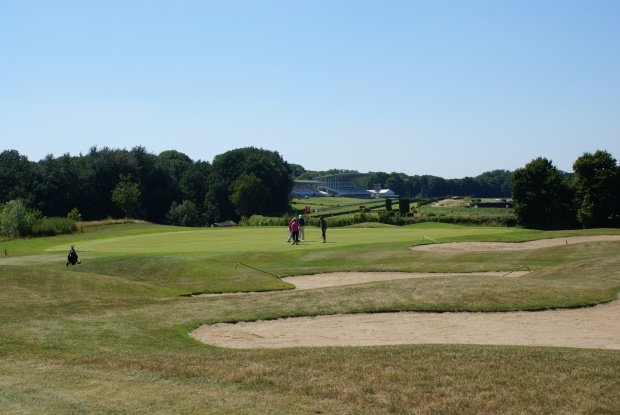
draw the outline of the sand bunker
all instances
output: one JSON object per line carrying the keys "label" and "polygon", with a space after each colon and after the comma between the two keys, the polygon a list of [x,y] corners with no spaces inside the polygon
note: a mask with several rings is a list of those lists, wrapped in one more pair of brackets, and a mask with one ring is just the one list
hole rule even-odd
{"label": "sand bunker", "polygon": [[503,250],[513,250],[536,249],[562,245],[588,242],[609,241],[620,241],[620,235],[602,235],[598,236],[589,236],[571,237],[550,239],[538,240],[517,243],[483,242],[444,243],[437,243],[413,246],[412,250],[424,251],[447,252],[472,251]]}
{"label": "sand bunker", "polygon": [[[525,312],[477,313],[428,313],[412,312],[342,315],[294,318],[231,324],[205,325],[193,331],[191,336],[207,344],[231,348],[275,348],[298,347],[355,346],[411,344],[463,344],[548,346],[611,349],[620,349],[620,300],[588,308]],[[292,277],[285,280],[295,284],[297,289],[309,289],[405,278],[423,278],[461,274],[427,273],[339,273]],[[620,236],[603,236],[599,237],[583,237],[536,241],[516,244],[476,243],[426,245],[418,248],[459,250],[474,249],[530,249],[561,244],[594,241],[620,240]],[[502,278],[506,273],[484,273]],[[511,273],[509,277],[517,277],[525,273]]]}
{"label": "sand bunker", "polygon": [[539,312],[473,313],[421,313],[413,312],[343,315],[294,318],[246,323],[205,325],[191,333],[193,337],[207,344],[231,348],[266,348],[385,345],[410,344],[463,344],[548,346],[611,349],[620,349],[620,300],[610,303],[582,309],[554,310]]}

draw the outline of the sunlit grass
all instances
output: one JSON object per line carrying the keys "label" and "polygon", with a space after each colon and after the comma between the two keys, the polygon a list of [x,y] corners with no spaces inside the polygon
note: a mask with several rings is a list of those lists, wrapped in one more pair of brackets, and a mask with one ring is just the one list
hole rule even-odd
{"label": "sunlit grass", "polygon": [[[285,228],[189,229],[140,224],[89,227],[76,235],[2,242],[9,255],[0,259],[0,407],[3,413],[88,414],[134,413],[279,414],[444,414],[620,413],[620,352],[563,348],[474,346],[407,346],[281,349],[277,350],[230,350],[204,346],[188,336],[188,332],[202,324],[313,315],[385,311],[498,311],[580,306],[615,299],[620,291],[620,244],[616,242],[577,244],[542,249],[505,252],[439,253],[412,251],[410,245],[428,243],[424,236],[444,242],[463,240],[521,241],[548,237],[620,232],[613,230],[546,232],[501,228],[476,228],[429,224],[401,227],[328,229],[328,244],[320,244],[318,230],[309,229],[308,243],[293,247],[286,243]],[[247,267],[234,268],[239,261],[281,276],[348,270],[382,271],[471,272],[469,276],[390,281],[305,291],[290,291],[291,286],[270,275]],[[510,270],[527,264],[533,272],[521,278],[486,277],[475,272]],[[197,297],[180,296],[191,292],[271,291],[252,295]],[[64,256],[73,243],[84,262],[79,266],[65,267]]]}

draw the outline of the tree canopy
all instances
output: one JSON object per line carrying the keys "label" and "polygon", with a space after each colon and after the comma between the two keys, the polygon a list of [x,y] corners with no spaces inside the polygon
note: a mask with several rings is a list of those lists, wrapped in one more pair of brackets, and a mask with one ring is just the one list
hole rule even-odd
{"label": "tree canopy", "polygon": [[[0,152],[0,206],[17,200],[31,211],[40,213],[45,217],[65,217],[72,212],[85,220],[94,220],[131,215],[148,221],[186,226],[201,226],[223,221],[236,221],[252,215],[279,216],[290,213],[289,199],[295,179],[312,179],[331,174],[358,173],[354,170],[332,169],[324,171],[310,171],[299,165],[286,163],[278,152],[251,147],[237,149],[215,156],[212,163],[200,160],[195,161],[181,152],[168,150],[156,155],[139,146],[130,150],[92,147],[87,154],[76,156],[65,154],[56,158],[52,154],[35,163],[15,150]],[[519,225],[542,229],[620,226],[620,173],[617,161],[606,150],[584,154],[575,161],[572,173],[560,172],[548,159],[538,158],[516,171],[498,170],[460,179],[448,179],[427,175],[409,176],[403,173],[370,172],[361,184],[372,190],[376,184],[392,190],[402,198],[412,199],[433,197],[462,196],[513,198]]]}
{"label": "tree canopy", "polygon": [[580,225],[585,228],[598,227],[620,227],[620,168],[609,152],[599,150],[594,153],[585,153],[573,163],[573,174],[562,173],[546,158],[537,158],[512,174],[511,184],[512,196],[515,206],[515,212],[519,223],[527,228],[548,229],[574,228]]}
{"label": "tree canopy", "polygon": [[526,227],[540,229],[558,229],[574,227],[574,215],[572,211],[572,190],[568,181],[554,165],[547,158],[537,158],[529,163],[523,168],[515,170],[512,176],[511,186],[515,212],[520,223]]}
{"label": "tree canopy", "polygon": [[275,213],[282,214],[289,210],[289,198],[293,185],[293,180],[290,167],[277,152],[251,147],[228,151],[215,157],[212,166],[211,177],[211,186],[206,196],[207,212],[207,221],[214,222],[247,216],[252,213],[261,214]]}
{"label": "tree canopy", "polygon": [[605,151],[597,151],[593,154],[585,153],[574,162],[573,167],[575,174],[574,182],[577,200],[578,218],[585,228],[596,227],[620,226],[620,169],[615,158],[609,153]]}

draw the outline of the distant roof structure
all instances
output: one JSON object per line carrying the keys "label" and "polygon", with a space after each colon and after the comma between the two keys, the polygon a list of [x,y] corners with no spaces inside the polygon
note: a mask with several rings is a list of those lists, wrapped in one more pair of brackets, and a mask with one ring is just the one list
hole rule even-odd
{"label": "distant roof structure", "polygon": [[320,180],[324,178],[339,177],[348,177],[346,176],[355,177],[366,176],[370,173],[349,172],[345,172],[343,173],[338,173],[330,175],[320,176],[315,177],[315,180]]}
{"label": "distant roof structure", "polygon": [[316,177],[315,180],[320,182],[318,186],[319,191],[335,196],[356,197],[371,197],[365,188],[365,184],[361,184],[361,179],[368,176],[368,173],[350,172],[352,173],[342,173]]}

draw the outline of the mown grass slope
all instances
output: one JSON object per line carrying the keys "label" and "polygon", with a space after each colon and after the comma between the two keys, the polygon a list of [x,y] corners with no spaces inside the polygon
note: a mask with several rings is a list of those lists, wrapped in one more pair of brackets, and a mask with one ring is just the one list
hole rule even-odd
{"label": "mown grass slope", "polygon": [[[440,253],[411,251],[410,245],[430,242],[424,236],[441,241],[517,241],[591,233],[618,233],[618,230],[543,232],[503,228],[479,228],[424,224],[404,227],[348,228],[328,229],[328,244],[321,244],[318,229],[307,229],[307,242],[295,247],[286,243],[286,228],[190,229],[139,224],[87,228],[77,235],[1,242],[8,255],[0,259],[0,409],[2,413],[93,414],[157,413],[243,414],[252,413],[293,414],[425,414],[620,413],[620,352],[563,348],[467,346],[403,346],[346,348],[296,348],[280,350],[230,350],[206,346],[188,337],[188,331],[205,323],[245,321],[307,315],[404,310],[449,311],[460,310],[489,311],[581,306],[611,300],[620,293],[620,242],[602,242],[509,252]],[[399,271],[472,272],[471,276],[394,281],[298,292],[272,275],[246,267],[235,267],[240,262],[280,276],[337,271]],[[508,271],[525,264],[533,271],[523,278],[493,278],[475,274],[484,271]],[[187,297],[187,293],[264,291],[256,295]],[[83,264],[65,268],[65,257],[70,244],[75,244]]]}

